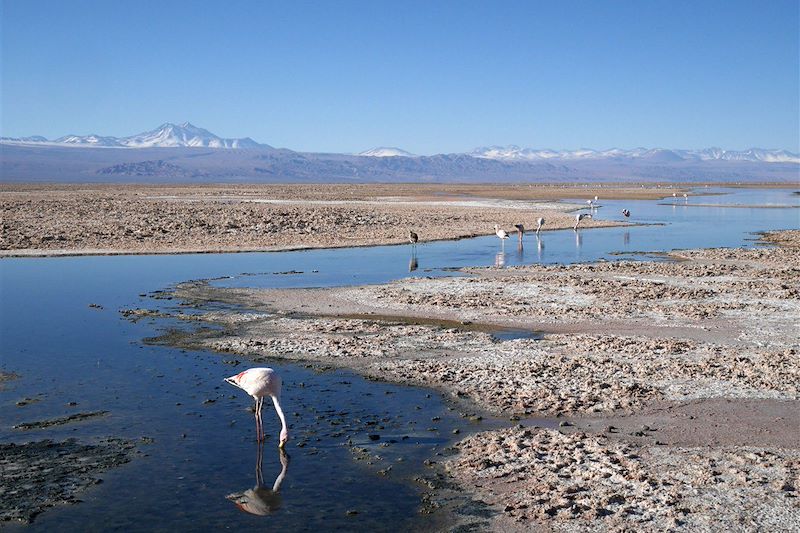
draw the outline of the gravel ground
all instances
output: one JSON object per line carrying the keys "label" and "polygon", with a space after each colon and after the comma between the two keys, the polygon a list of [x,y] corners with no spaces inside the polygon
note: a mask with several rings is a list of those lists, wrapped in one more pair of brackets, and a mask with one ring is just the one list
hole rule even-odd
{"label": "gravel ground", "polygon": [[800,451],[746,447],[726,448],[672,448],[656,446],[644,447],[581,432],[567,434],[545,429],[514,428],[478,434],[461,441],[461,453],[447,464],[448,471],[466,486],[475,487],[488,503],[503,506],[503,516],[495,522],[498,530],[529,530],[538,525],[557,531],[731,531],[796,531],[800,520],[797,491],[800,486]]}

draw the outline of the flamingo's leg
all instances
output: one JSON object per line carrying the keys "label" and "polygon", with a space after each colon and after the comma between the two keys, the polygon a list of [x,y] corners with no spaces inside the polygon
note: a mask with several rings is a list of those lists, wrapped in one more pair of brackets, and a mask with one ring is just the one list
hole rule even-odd
{"label": "flamingo's leg", "polygon": [[262,416],[262,411],[264,398],[263,397],[259,399],[258,412],[257,416],[258,416],[260,435],[259,433],[259,441],[263,441],[264,439],[263,421]]}
{"label": "flamingo's leg", "polygon": [[260,432],[259,419],[258,412],[259,404],[259,400],[257,397],[255,400],[254,411],[254,415],[256,427],[257,435],[257,441],[260,440]]}

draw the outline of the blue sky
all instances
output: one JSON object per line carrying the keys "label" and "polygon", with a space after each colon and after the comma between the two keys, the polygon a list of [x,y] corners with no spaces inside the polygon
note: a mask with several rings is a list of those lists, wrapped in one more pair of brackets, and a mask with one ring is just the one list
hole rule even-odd
{"label": "blue sky", "polygon": [[461,1],[348,2],[144,1],[127,2],[2,0],[2,134],[56,137],[70,133],[124,136],[153,128],[162,123],[190,121],[225,137],[248,136],[271,145],[309,151],[355,152],[376,146],[397,146],[419,154],[465,151],[486,144],[511,144],[539,148],[721,147],[731,149],[757,147],[800,150],[800,16],[797,0],[760,2],[712,1],[477,2]]}

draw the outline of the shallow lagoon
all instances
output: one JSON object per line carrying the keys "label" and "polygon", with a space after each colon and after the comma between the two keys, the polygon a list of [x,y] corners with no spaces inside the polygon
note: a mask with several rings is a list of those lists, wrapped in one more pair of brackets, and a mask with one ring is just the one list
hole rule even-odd
{"label": "shallow lagoon", "polygon": [[[598,218],[622,220],[621,208],[631,209],[631,222],[653,225],[578,231],[565,230],[525,236],[521,251],[514,235],[502,246],[494,236],[419,245],[415,255],[417,268],[409,273],[413,253],[409,245],[272,253],[0,259],[0,367],[21,375],[0,393],[0,443],[76,436],[86,441],[99,436],[150,437],[153,443],[139,442],[140,458],[103,476],[106,482],[81,495],[85,503],[54,509],[38,517],[32,528],[104,530],[114,527],[152,529],[270,526],[298,529],[302,527],[395,529],[416,526],[420,487],[408,481],[426,470],[422,463],[450,444],[456,427],[463,432],[499,425],[498,419],[471,423],[439,395],[423,389],[371,382],[344,371],[319,373],[303,367],[275,362],[286,382],[284,400],[293,431],[287,475],[281,489],[281,505],[267,518],[241,513],[225,496],[254,486],[256,450],[248,398],[220,380],[243,369],[224,363],[238,358],[150,345],[142,341],[170,327],[193,327],[164,320],[133,323],[121,318],[117,310],[132,307],[174,306],[176,302],[140,296],[188,279],[213,278],[222,286],[296,287],[380,283],[410,275],[452,275],[448,268],[619,259],[618,253],[664,251],[675,248],[755,245],[753,232],[800,227],[800,199],[788,190],[701,190],[731,194],[648,201],[599,201]],[[13,430],[15,424],[94,410],[110,410],[108,417],[37,431]],[[267,486],[282,469],[273,437],[279,426],[271,408],[264,411],[265,428],[274,435],[264,448],[263,472]],[[782,208],[702,207],[692,205],[787,205]],[[346,440],[367,451],[355,460]],[[18,408],[16,402],[26,397],[40,400]],[[370,441],[369,434],[380,434],[379,441]]]}

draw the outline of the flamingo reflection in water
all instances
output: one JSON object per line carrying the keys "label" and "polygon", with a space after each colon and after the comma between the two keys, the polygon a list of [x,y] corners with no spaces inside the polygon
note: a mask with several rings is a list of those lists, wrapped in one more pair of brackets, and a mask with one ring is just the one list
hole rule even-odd
{"label": "flamingo reflection in water", "polygon": [[502,268],[505,266],[506,260],[506,255],[504,251],[500,251],[495,255],[495,259],[494,266],[497,268]]}
{"label": "flamingo reflection in water", "polygon": [[414,272],[418,267],[418,262],[417,258],[415,254],[412,254],[412,255],[409,262],[409,272]]}
{"label": "flamingo reflection in water", "polygon": [[278,510],[282,504],[282,497],[279,491],[288,469],[289,457],[283,448],[279,450],[279,457],[282,468],[271,489],[264,485],[262,470],[263,456],[263,442],[259,442],[257,446],[256,479],[256,487],[240,492],[231,494],[225,497],[234,503],[241,511],[258,516],[266,516]]}
{"label": "flamingo reflection in water", "polygon": [[540,238],[538,234],[537,235],[537,255],[539,260],[541,261],[543,249],[544,249],[544,241]]}

